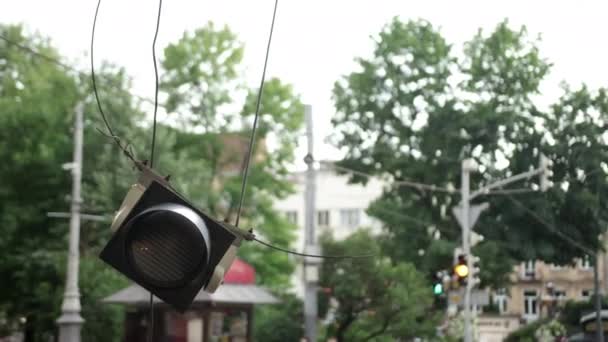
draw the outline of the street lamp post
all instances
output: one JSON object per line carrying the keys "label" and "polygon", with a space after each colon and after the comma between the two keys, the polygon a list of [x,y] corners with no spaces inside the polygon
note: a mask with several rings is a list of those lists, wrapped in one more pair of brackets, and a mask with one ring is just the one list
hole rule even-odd
{"label": "street lamp post", "polygon": [[73,161],[70,166],[73,178],[70,214],[69,246],[65,292],[61,309],[61,315],[57,321],[59,328],[59,342],[80,342],[81,338],[80,334],[82,325],[84,321],[80,314],[81,310],[80,297],[78,286],[79,252],[80,218],[81,192],[82,159],[83,139],[83,104],[79,103],[76,108],[74,134],[74,144]]}
{"label": "street lamp post", "polygon": [[602,299],[600,291],[599,280],[599,272],[598,257],[597,253],[589,258],[593,257],[594,277],[594,300],[596,315],[596,340],[599,342],[604,342],[604,331],[602,313]]}
{"label": "street lamp post", "polygon": [[[473,159],[467,159],[462,162],[461,187],[461,207],[462,213],[461,217],[462,231],[462,242],[463,252],[467,257],[467,264],[468,270],[472,270],[473,265],[470,250],[470,241],[471,233],[469,221],[470,215],[470,173],[476,169],[477,165]],[[469,271],[469,275],[466,284],[464,299],[464,336],[465,342],[471,342],[473,339],[471,321],[471,295],[473,283]]]}
{"label": "street lamp post", "polygon": [[[319,248],[317,241],[315,230],[316,176],[316,172],[314,168],[313,145],[313,128],[312,107],[309,105],[305,105],[305,109],[306,129],[308,152],[305,159],[307,165],[305,195],[305,252],[311,254],[319,254]],[[318,286],[318,272],[320,259],[314,258],[305,258],[303,268],[305,291],[304,309],[305,335],[308,341],[317,341],[317,306],[318,300],[317,296]]]}

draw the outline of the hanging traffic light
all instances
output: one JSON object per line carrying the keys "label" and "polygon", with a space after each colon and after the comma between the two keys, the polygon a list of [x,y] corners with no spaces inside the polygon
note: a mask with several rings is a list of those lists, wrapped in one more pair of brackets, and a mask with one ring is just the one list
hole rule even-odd
{"label": "hanging traffic light", "polygon": [[143,165],[139,180],[128,192],[112,224],[113,235],[100,254],[100,258],[120,272],[164,301],[180,311],[185,311],[202,288],[209,292],[214,292],[220,284],[224,275],[236,257],[236,251],[244,236],[239,229],[217,221],[194,207],[171,187],[167,180]]}

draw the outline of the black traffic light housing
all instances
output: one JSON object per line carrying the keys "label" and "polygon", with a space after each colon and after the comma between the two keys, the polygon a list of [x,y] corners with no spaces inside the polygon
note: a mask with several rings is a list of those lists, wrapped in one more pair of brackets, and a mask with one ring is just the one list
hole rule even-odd
{"label": "black traffic light housing", "polygon": [[187,309],[201,289],[213,293],[221,282],[225,273],[233,262],[238,248],[244,236],[239,229],[218,221],[199,210],[173,189],[165,178],[161,177],[143,164],[139,179],[126,196],[112,224],[113,235],[100,254],[100,258],[115,269],[178,310],[183,312]]}

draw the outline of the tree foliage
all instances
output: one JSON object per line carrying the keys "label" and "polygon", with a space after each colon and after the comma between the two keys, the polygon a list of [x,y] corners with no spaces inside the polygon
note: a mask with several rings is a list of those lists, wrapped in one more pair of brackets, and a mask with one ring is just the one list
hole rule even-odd
{"label": "tree foliage", "polygon": [[304,331],[302,322],[303,312],[303,302],[292,294],[283,294],[279,296],[280,304],[273,305],[259,306],[255,308],[254,333],[254,341],[278,342],[289,341],[299,341],[302,336],[304,336]]}
{"label": "tree foliage", "polygon": [[[70,174],[61,169],[61,165],[72,160],[72,130],[75,107],[88,83],[77,75],[3,40],[0,50],[0,72],[3,76],[0,97],[1,154],[6,162],[0,169],[0,174],[4,180],[0,193],[0,211],[3,219],[0,237],[0,277],[4,280],[0,298],[0,309],[8,318],[8,322],[13,328],[24,329],[26,341],[43,340],[55,334],[65,279],[68,221],[46,217],[46,212],[65,211],[69,208],[71,181]],[[121,335],[113,335],[110,327],[96,324],[105,320],[117,321],[121,312],[98,306],[98,300],[125,285],[124,280],[113,277],[95,278],[104,272],[92,271],[88,265],[95,262],[102,242],[110,233],[106,226],[82,222],[82,276],[80,281],[83,313],[92,313],[85,323],[84,332],[92,341],[98,336],[104,336],[104,340],[113,340]],[[117,163],[110,165],[108,158],[117,152],[95,129],[100,123],[98,119],[91,116],[93,104],[89,99],[85,104],[85,152],[83,184],[84,210],[93,213],[108,213],[116,202],[109,196],[101,203],[96,196],[101,192],[109,193],[112,184],[99,184],[100,177],[110,178]],[[100,71],[104,78],[110,75],[118,82],[111,90],[101,89],[102,97],[106,99],[112,113],[135,113],[131,97],[128,93],[125,73],[106,65]],[[0,26],[3,36],[52,58],[60,59],[59,53],[42,36],[26,34],[20,26]],[[15,326],[13,322],[20,322],[23,326]]]}
{"label": "tree foliage", "polygon": [[[0,276],[3,280],[0,293],[0,317],[3,321],[0,331],[25,330],[27,342],[44,340],[55,335],[65,280],[68,220],[47,218],[46,212],[68,210],[72,177],[60,166],[72,160],[72,128],[76,103],[84,101],[84,145],[82,211],[93,214],[111,215],[119,206],[128,188],[135,180],[136,172],[111,139],[101,133],[106,131],[91,93],[90,75],[76,73],[0,39],[0,154],[4,161],[0,169],[3,181],[0,187]],[[162,86],[172,118],[158,126],[156,166],[161,172],[171,174],[176,187],[197,205],[220,219],[234,220],[240,189],[240,170],[248,141],[249,125],[240,127],[238,121],[246,123],[252,119],[255,89],[244,89],[239,75],[242,46],[227,28],[217,30],[210,24],[168,47],[162,64],[164,68]],[[257,233],[270,242],[287,247],[293,238],[292,226],[271,207],[271,201],[292,191],[284,180],[286,163],[290,161],[296,132],[302,122],[303,106],[290,86],[274,78],[268,82],[263,99],[260,125],[243,212],[242,226],[254,227]],[[116,341],[122,336],[122,308],[99,304],[101,299],[127,285],[127,280],[98,260],[98,254],[111,235],[108,224],[83,220],[81,227],[80,255],[80,285],[83,316],[85,320],[82,334],[85,341]],[[98,88],[102,106],[115,132],[139,159],[148,159],[150,140],[147,118],[140,103],[130,93],[131,84],[125,70],[103,62],[97,69]],[[259,282],[279,289],[287,283],[293,267],[287,256],[248,244],[240,250],[241,256],[256,267]],[[45,37],[25,33],[20,26],[0,26],[1,35],[54,59],[63,60]],[[277,147],[265,145],[265,140],[274,134],[281,143]]]}
{"label": "tree foliage", "polygon": [[[241,190],[241,173],[244,163],[256,105],[258,89],[246,89],[238,73],[244,49],[234,34],[227,27],[217,28],[211,23],[202,28],[186,34],[177,42],[167,46],[162,64],[165,70],[161,86],[167,97],[167,110],[172,111],[186,111],[188,115],[176,114],[172,117],[177,123],[177,142],[171,153],[192,161],[193,170],[207,170],[206,174],[183,174],[181,165],[174,170],[179,179],[194,179],[196,186],[186,183],[182,190],[218,217],[234,222],[238,209]],[[298,131],[303,121],[303,106],[291,87],[276,79],[271,79],[266,83],[260,107],[260,119],[254,147],[247,190],[245,194],[242,222],[273,243],[287,248],[293,238],[293,226],[272,208],[272,200],[286,196],[293,190],[286,180],[288,163],[292,161]],[[275,289],[284,288],[288,283],[293,266],[285,254],[259,246],[245,245],[239,249],[239,254],[256,268],[260,283]],[[244,91],[240,110],[237,99],[240,90]],[[274,147],[269,143],[273,138],[277,142]],[[216,189],[216,193],[211,193],[206,189]]]}
{"label": "tree foliage", "polygon": [[320,286],[330,290],[329,299],[336,304],[331,306],[328,314],[329,324],[327,331],[328,337],[334,337],[339,341],[391,341],[397,338],[409,339],[434,334],[434,317],[428,313],[433,301],[430,285],[424,279],[411,263],[393,263],[380,253],[380,246],[367,231],[358,231],[343,241],[334,241],[328,234],[322,238],[322,246],[324,253],[331,255],[357,255],[365,251],[374,254],[374,257],[349,260],[326,261],[321,265]]}
{"label": "tree foliage", "polygon": [[[430,23],[423,21],[403,22],[395,18],[376,36],[373,57],[357,59],[358,69],[336,81],[333,94],[337,112],[332,121],[335,127],[334,142],[347,153],[340,166],[394,180],[407,180],[452,189],[460,188],[460,161],[473,157],[481,167],[471,176],[472,189],[538,167],[540,152],[555,161],[554,187],[547,193],[535,192],[521,195],[503,196],[481,195],[475,202],[488,201],[491,209],[483,213],[475,228],[487,239],[473,250],[482,258],[482,278],[487,285],[501,286],[515,261],[538,258],[552,263],[563,264],[600,247],[599,234],[605,230],[606,214],[601,211],[601,199],[607,190],[605,158],[607,143],[604,130],[608,110],[605,90],[591,91],[585,87],[574,91],[565,86],[563,97],[547,109],[539,105],[540,87],[552,66],[541,54],[537,46],[538,40],[530,37],[525,29],[512,29],[506,21],[498,24],[492,32],[478,31],[459,54]],[[461,200],[458,192],[424,190],[416,187],[390,186],[369,209],[370,214],[380,219],[385,227],[385,247],[393,259],[413,262],[433,272],[451,266],[451,249],[460,243],[460,230],[450,210]],[[518,188],[538,189],[538,177],[512,186]],[[351,181],[364,183],[366,178],[354,175]],[[584,249],[571,242],[569,238],[583,245]]]}

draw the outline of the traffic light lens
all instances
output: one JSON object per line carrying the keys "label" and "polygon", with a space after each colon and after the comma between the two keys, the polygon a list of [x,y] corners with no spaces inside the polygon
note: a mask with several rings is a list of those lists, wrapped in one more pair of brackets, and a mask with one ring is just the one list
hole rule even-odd
{"label": "traffic light lens", "polygon": [[152,285],[160,287],[172,287],[179,286],[192,279],[201,265],[206,259],[208,253],[204,237],[195,223],[179,213],[171,210],[157,210],[135,218],[129,231],[129,239],[127,239],[127,248],[128,258],[135,271],[143,278],[148,280]]}
{"label": "traffic light lens", "polygon": [[436,283],[433,288],[433,291],[435,295],[439,295],[443,294],[443,285],[440,283]]}
{"label": "traffic light lens", "polygon": [[469,269],[467,265],[463,264],[459,264],[455,266],[454,271],[457,276],[461,278],[467,277],[469,273]]}

